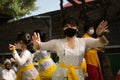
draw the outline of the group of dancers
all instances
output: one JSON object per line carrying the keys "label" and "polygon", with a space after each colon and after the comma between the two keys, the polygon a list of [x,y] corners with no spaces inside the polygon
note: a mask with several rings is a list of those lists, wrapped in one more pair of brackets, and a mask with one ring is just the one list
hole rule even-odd
{"label": "group of dancers", "polygon": [[[81,38],[76,36],[76,34],[78,30],[78,21],[73,17],[66,17],[63,21],[63,29],[64,35],[65,37],[61,39],[54,39],[47,41],[42,40],[41,36],[39,31],[34,31],[33,35],[29,35],[31,34],[25,32],[21,32],[17,34],[17,43],[11,44],[9,44],[9,49],[11,50],[13,57],[18,65],[17,77],[16,80],[85,80],[82,68],[82,64],[85,54],[87,55],[86,57],[85,59],[89,59],[88,57],[92,56],[90,57],[94,58],[92,55],[94,54],[86,54],[87,51],[91,49],[93,49],[107,45],[109,41],[108,42],[107,38],[102,34],[110,31],[107,28],[107,21],[102,21],[98,26],[96,30],[96,32],[97,38],[90,37],[88,36],[90,38],[86,38],[85,36]],[[101,70],[99,67],[99,62],[98,62],[93,65],[91,65],[90,60],[86,60],[87,62],[87,66],[91,68],[89,69],[87,68],[88,73],[89,73],[92,71],[92,69],[96,69],[93,74],[94,74],[94,77],[92,76],[90,80],[104,80],[100,78],[102,77],[98,77],[97,69]],[[58,57],[59,57],[59,61],[56,63],[51,59],[50,54],[50,53],[46,51],[50,50],[48,51],[54,51],[56,52]],[[33,59],[35,57],[37,57],[38,67],[39,67],[38,72],[35,67],[34,68]],[[87,32],[92,32],[91,29],[88,28]],[[21,50],[20,55],[19,55],[17,50]],[[93,79],[93,78],[97,77],[99,79]],[[97,66],[99,68],[97,68],[93,66]],[[87,33],[84,35],[88,35]],[[88,78],[89,76],[89,74],[88,74]]]}

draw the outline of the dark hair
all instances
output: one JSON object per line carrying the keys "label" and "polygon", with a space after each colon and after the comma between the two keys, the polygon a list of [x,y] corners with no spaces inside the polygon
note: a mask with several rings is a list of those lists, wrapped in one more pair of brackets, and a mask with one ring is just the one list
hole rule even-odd
{"label": "dark hair", "polygon": [[64,18],[62,22],[62,24],[63,28],[66,24],[70,24],[74,26],[78,26],[78,22],[76,18],[75,20],[75,18],[71,16],[68,16]]}
{"label": "dark hair", "polygon": [[93,35],[92,36],[92,37],[97,38],[96,32],[97,24],[98,23],[94,22],[89,23],[91,22],[87,22],[85,23],[83,28],[85,33],[87,32],[90,27],[93,27],[95,31]]}
{"label": "dark hair", "polygon": [[23,43],[27,45],[27,49],[32,53],[35,52],[34,48],[33,47],[33,43],[31,35],[28,33],[23,32],[19,32],[17,35],[17,40],[18,42],[23,41]]}
{"label": "dark hair", "polygon": [[86,32],[88,31],[90,27],[95,27],[95,24],[93,23],[85,22],[83,29],[85,33]]}
{"label": "dark hair", "polygon": [[45,42],[45,33],[42,34],[40,30],[38,29],[34,30],[33,32],[39,33],[40,34],[40,38],[42,42]]}

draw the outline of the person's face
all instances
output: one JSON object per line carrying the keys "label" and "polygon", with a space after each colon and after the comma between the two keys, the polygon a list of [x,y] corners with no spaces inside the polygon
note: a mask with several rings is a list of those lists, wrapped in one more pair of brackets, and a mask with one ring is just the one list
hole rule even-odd
{"label": "person's face", "polygon": [[9,70],[10,68],[11,70],[11,63],[7,62],[5,65],[5,68]]}
{"label": "person's face", "polygon": [[66,24],[63,29],[64,31],[64,35],[67,37],[74,37],[75,36],[77,31],[77,27],[69,24]]}
{"label": "person's face", "polygon": [[22,44],[24,43],[20,42],[22,41],[18,42],[17,41],[16,48],[17,49],[21,50],[23,46]]}
{"label": "person's face", "polygon": [[94,34],[94,28],[92,27],[90,27],[88,31],[88,32],[90,35]]}
{"label": "person's face", "polygon": [[77,26],[69,25],[71,24],[66,24],[63,29],[64,30],[69,29],[67,28],[71,28],[77,30]]}

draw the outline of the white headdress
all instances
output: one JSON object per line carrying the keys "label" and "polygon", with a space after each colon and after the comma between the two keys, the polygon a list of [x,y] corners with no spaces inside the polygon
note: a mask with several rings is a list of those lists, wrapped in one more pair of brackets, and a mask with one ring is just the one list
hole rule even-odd
{"label": "white headdress", "polygon": [[8,59],[6,59],[4,63],[4,64],[9,63],[10,63],[12,62]]}

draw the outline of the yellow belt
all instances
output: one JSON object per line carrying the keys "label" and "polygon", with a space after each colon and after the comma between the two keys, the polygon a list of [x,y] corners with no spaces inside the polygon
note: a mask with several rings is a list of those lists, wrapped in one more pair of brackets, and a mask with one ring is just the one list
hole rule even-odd
{"label": "yellow belt", "polygon": [[34,68],[34,65],[32,64],[27,65],[29,66],[25,66],[19,70],[18,69],[17,75],[17,79],[15,80],[22,80],[22,76],[23,72],[32,68]]}
{"label": "yellow belt", "polygon": [[41,60],[38,60],[38,63],[41,64],[41,63],[51,59],[50,56],[47,57]]}
{"label": "yellow belt", "polygon": [[61,63],[60,62],[60,66],[64,68],[67,68],[68,70],[68,80],[80,80],[77,73],[76,73],[75,69],[81,69],[81,66],[78,66],[68,65]]}

